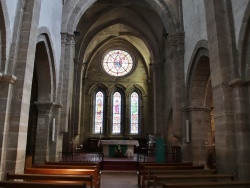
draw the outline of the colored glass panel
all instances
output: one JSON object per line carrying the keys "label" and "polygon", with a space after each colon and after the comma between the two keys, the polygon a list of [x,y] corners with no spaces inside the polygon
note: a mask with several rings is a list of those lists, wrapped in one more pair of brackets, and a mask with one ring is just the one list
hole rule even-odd
{"label": "colored glass panel", "polygon": [[98,92],[97,93],[95,99],[96,103],[95,108],[95,118],[94,133],[101,133],[103,129],[103,110],[104,98],[104,94],[100,91]]}
{"label": "colored glass panel", "polygon": [[118,50],[114,50],[112,51],[111,51],[107,54],[105,56],[103,60],[103,68],[109,75],[113,76],[117,76],[117,77],[121,76],[125,76],[127,74],[131,71],[133,67],[133,63],[132,58],[126,51]]}
{"label": "colored glass panel", "polygon": [[121,133],[121,94],[119,92],[115,92],[113,96],[113,120],[112,133],[114,134]]}
{"label": "colored glass panel", "polygon": [[130,109],[131,107],[130,114],[130,118],[131,122],[130,127],[130,133],[133,134],[138,134],[138,130],[139,118],[138,114],[139,108],[139,97],[137,93],[135,92],[134,91],[131,95],[131,102]]}

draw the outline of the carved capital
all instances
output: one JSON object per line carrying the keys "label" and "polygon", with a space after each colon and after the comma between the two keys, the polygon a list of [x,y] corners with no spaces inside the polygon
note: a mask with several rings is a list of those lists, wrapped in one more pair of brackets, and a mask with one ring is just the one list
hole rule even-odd
{"label": "carved capital", "polygon": [[228,84],[230,87],[234,87],[246,85],[247,83],[247,81],[241,78],[236,78],[228,82]]}
{"label": "carved capital", "polygon": [[69,45],[74,45],[75,43],[75,35],[73,34],[65,33],[61,33],[61,42]]}
{"label": "carved capital", "polygon": [[192,105],[194,106],[190,106],[186,109],[188,109],[188,111],[203,111],[209,113],[211,113],[212,109],[208,107],[202,106],[198,106]]}
{"label": "carved capital", "polygon": [[5,83],[14,84],[16,82],[17,78],[16,76],[12,75],[4,75],[0,73],[0,81]]}
{"label": "carved capital", "polygon": [[55,104],[54,102],[35,102],[36,105],[40,114],[43,115],[47,115],[51,114],[51,110],[52,110]]}
{"label": "carved capital", "polygon": [[61,33],[61,41],[62,43],[66,43],[67,39],[67,33]]}
{"label": "carved capital", "polygon": [[60,103],[55,103],[54,106],[54,108],[59,108],[57,109],[62,108],[63,105]]}
{"label": "carved capital", "polygon": [[167,46],[178,46],[180,44],[184,44],[185,34],[183,33],[177,33],[173,34],[169,34],[166,38],[166,42]]}

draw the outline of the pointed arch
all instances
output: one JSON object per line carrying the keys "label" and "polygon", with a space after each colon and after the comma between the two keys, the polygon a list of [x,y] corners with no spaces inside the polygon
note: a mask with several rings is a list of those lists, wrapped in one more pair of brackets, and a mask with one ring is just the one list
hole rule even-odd
{"label": "pointed arch", "polygon": [[38,90],[39,94],[38,97],[38,101],[55,101],[56,93],[56,78],[55,67],[54,56],[52,48],[49,37],[47,33],[42,33],[44,34],[40,34],[37,38],[37,41],[35,59],[35,68],[37,72],[37,77],[39,85],[38,86]]}
{"label": "pointed arch", "polygon": [[250,51],[250,3],[249,1],[246,9],[242,22],[240,30],[238,42],[239,56],[239,61],[240,63],[239,68],[240,76],[244,79],[250,80],[250,66],[248,62],[250,61],[250,55],[249,57]]}
{"label": "pointed arch", "polygon": [[0,74],[5,72],[6,64],[8,63],[8,59],[7,55],[9,50],[9,46],[10,44],[8,40],[9,38],[10,40],[10,33],[11,35],[10,28],[9,18],[7,12],[2,10],[8,10],[7,7],[6,3],[5,1],[1,1],[0,4]]}
{"label": "pointed arch", "polygon": [[[62,31],[64,32],[73,33],[75,30],[79,21],[84,13],[92,4],[96,2],[96,0],[87,0],[89,1],[78,0],[76,3],[74,0],[74,5],[70,0],[65,3],[63,12],[65,12],[65,14],[63,14],[63,20]],[[174,17],[172,12],[170,11],[169,6],[171,5],[167,5],[167,3],[162,1],[156,0],[145,0],[145,2],[141,1],[136,1],[132,2],[135,3],[142,4],[146,2],[147,3],[156,11],[161,18],[165,26],[165,29],[170,33],[175,33],[177,30],[179,23],[176,17]]]}

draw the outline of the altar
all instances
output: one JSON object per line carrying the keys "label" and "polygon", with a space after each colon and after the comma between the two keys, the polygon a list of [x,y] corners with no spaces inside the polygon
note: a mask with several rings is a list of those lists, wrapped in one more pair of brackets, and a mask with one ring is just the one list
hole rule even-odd
{"label": "altar", "polygon": [[104,157],[112,157],[113,154],[115,149],[119,144],[120,146],[122,151],[125,155],[129,156],[133,156],[134,150],[134,146],[138,147],[139,146],[139,142],[136,140],[99,140],[98,145],[100,146],[102,145]]}

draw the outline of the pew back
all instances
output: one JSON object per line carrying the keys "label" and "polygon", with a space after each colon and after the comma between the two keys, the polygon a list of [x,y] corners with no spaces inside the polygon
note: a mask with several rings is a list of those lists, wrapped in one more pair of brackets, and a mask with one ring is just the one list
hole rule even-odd
{"label": "pew back", "polygon": [[139,163],[138,172],[138,184],[140,188],[141,186],[141,176],[143,175],[144,167],[149,166],[193,166],[193,163],[191,162],[185,162],[169,163],[164,163],[148,162],[141,162]]}
{"label": "pew back", "polygon": [[83,183],[73,184],[58,183],[48,182],[29,182],[11,181],[0,181],[0,187],[9,188],[86,188],[86,185],[82,184]]}
{"label": "pew back", "polygon": [[27,174],[41,174],[58,175],[92,175],[93,177],[93,184],[95,188],[99,188],[100,186],[99,174],[97,170],[98,169],[76,169],[68,168],[70,169],[64,168],[57,169],[43,168],[25,168],[24,173]]}
{"label": "pew back", "polygon": [[209,182],[204,181],[202,182],[196,182],[174,183],[164,183],[162,184],[162,188],[180,188],[197,187],[208,187],[225,188],[231,187],[240,188],[249,188],[250,186],[250,181],[227,181]]}
{"label": "pew back", "polygon": [[55,175],[37,174],[23,174],[7,173],[6,176],[6,180],[9,181],[13,180],[11,181],[21,180],[27,182],[40,182],[38,181],[57,183],[68,183],[72,184],[76,182],[82,184],[87,184],[91,188],[93,187],[93,179],[92,175]]}

